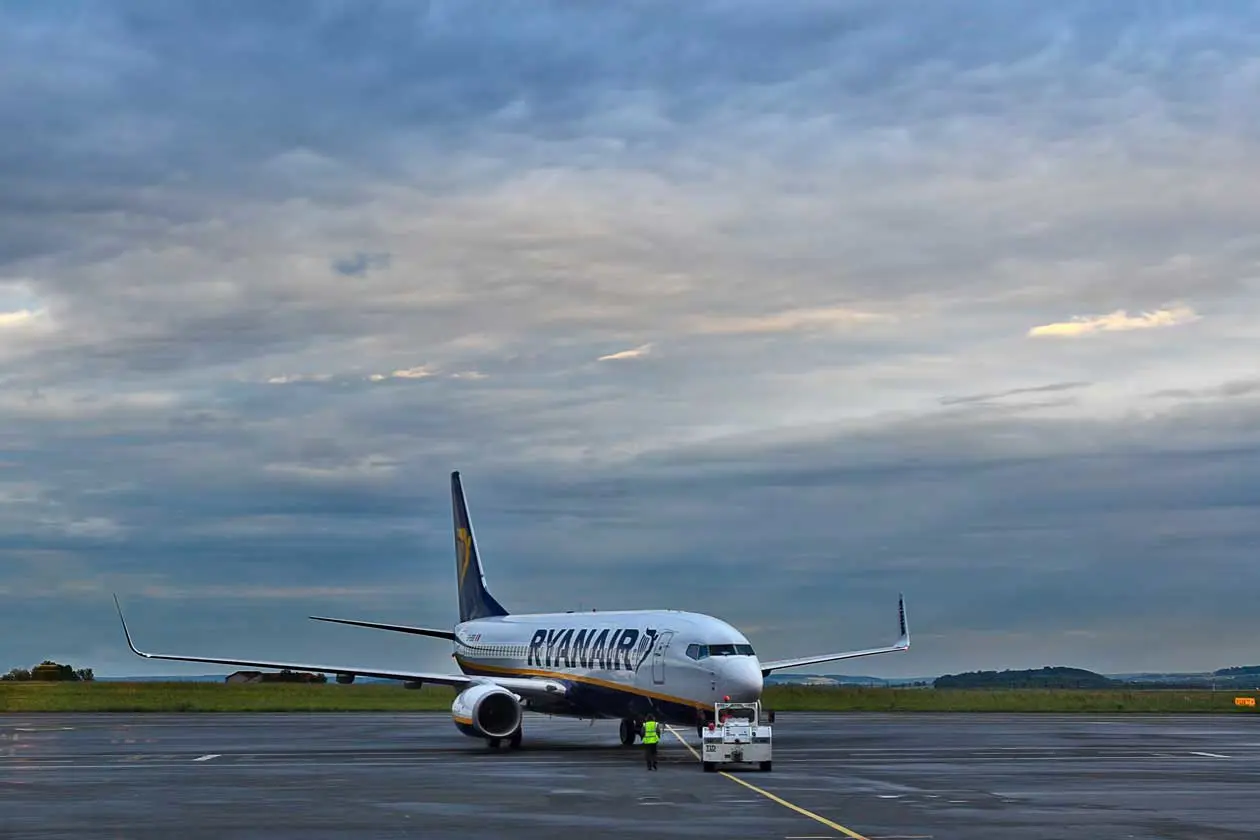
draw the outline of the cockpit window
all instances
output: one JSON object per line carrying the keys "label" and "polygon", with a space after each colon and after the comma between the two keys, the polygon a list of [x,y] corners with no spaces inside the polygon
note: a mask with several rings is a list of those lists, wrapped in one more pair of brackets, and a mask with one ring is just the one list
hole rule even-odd
{"label": "cockpit window", "polygon": [[748,644],[720,644],[708,645],[690,644],[685,652],[689,658],[700,660],[710,656],[755,655],[753,648]]}

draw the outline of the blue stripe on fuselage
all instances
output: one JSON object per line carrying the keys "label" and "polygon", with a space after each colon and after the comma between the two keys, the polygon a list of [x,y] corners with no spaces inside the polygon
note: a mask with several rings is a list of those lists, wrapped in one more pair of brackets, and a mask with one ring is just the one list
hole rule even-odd
{"label": "blue stripe on fuselage", "polygon": [[[650,711],[662,722],[683,726],[692,726],[701,718],[702,710],[682,700],[668,700],[660,696],[651,696],[642,689],[629,686],[622,689],[603,684],[595,684],[580,678],[566,678],[566,675],[557,673],[546,677],[565,683],[569,687],[565,701],[572,709],[571,713],[579,717],[623,719],[628,718],[641,718]],[[536,675],[529,673],[515,673],[509,668],[485,667],[456,656],[457,662],[463,672],[471,676],[531,678]]]}

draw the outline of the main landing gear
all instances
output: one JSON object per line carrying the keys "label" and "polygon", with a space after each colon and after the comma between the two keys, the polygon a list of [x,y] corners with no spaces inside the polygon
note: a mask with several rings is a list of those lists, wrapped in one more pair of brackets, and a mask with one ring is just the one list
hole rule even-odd
{"label": "main landing gear", "polygon": [[638,722],[630,719],[622,719],[620,726],[620,741],[623,746],[632,746],[640,731],[640,726]]}
{"label": "main landing gear", "polygon": [[[523,727],[519,727],[507,738],[510,749],[520,749],[523,736]],[[496,750],[500,748],[502,738],[486,738],[489,749]]]}

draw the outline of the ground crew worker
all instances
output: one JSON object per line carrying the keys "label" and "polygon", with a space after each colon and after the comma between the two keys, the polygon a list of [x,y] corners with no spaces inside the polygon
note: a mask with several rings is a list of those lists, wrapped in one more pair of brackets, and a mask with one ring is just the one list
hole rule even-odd
{"label": "ground crew worker", "polygon": [[647,769],[653,771],[657,769],[657,749],[659,741],[659,725],[652,714],[648,714],[644,723],[642,741],[645,746],[645,756]]}

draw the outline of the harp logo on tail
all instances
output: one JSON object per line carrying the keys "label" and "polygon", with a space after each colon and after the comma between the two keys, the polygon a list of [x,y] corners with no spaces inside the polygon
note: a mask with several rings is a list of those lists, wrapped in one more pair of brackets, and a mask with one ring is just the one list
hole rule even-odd
{"label": "harp logo on tail", "polygon": [[460,579],[463,580],[467,573],[471,557],[471,537],[467,528],[462,527],[457,529],[456,537],[459,545],[459,569]]}

